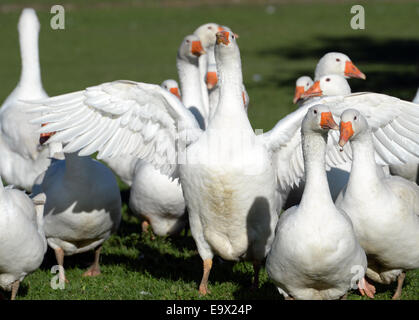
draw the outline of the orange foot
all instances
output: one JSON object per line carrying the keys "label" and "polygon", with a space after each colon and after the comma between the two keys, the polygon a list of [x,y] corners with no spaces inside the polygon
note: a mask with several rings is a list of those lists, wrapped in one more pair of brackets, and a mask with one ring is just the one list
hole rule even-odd
{"label": "orange foot", "polygon": [[92,267],[88,269],[83,275],[84,277],[88,276],[92,277],[97,276],[101,274],[101,272],[99,268],[100,267]]}
{"label": "orange foot", "polygon": [[200,295],[204,295],[212,293],[211,292],[207,287],[206,285],[200,285],[199,287],[199,291]]}
{"label": "orange foot", "polygon": [[361,279],[363,280],[360,280],[358,288],[362,296],[367,295],[369,298],[374,299],[374,295],[376,291],[375,287],[373,285],[369,284],[365,278]]}

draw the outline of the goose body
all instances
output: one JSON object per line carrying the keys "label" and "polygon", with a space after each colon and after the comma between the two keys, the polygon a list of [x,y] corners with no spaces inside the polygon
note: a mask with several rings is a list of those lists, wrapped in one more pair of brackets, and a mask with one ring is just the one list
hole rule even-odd
{"label": "goose body", "polygon": [[172,180],[168,176],[163,174],[147,162],[139,159],[134,170],[134,178],[130,193],[129,206],[134,215],[140,218],[145,219],[146,223],[142,223],[144,232],[146,227],[149,223],[153,232],[159,236],[164,236],[179,233],[186,225],[187,221],[185,201],[179,179]]}
{"label": "goose body", "polygon": [[22,64],[22,69],[19,83],[13,91],[7,98],[2,105],[0,111],[0,148],[2,155],[0,158],[0,174],[6,182],[20,188],[30,191],[37,176],[42,172],[46,170],[50,162],[48,158],[48,148],[42,148],[39,144],[38,131],[40,126],[29,123],[32,118],[32,116],[26,112],[27,104],[22,101],[43,99],[48,97],[42,86],[39,61],[38,48],[38,37],[40,26],[34,9],[24,9],[20,17],[18,26]]}
{"label": "goose body", "polygon": [[8,291],[12,291],[12,300],[16,297],[17,290],[21,281],[29,274],[35,271],[42,263],[47,247],[47,245],[42,226],[42,216],[45,199],[44,195],[40,195],[32,200],[22,191],[11,188],[4,188],[2,183],[0,182],[0,255],[0,288]]}
{"label": "goose body", "polygon": [[[419,268],[419,251],[416,246],[419,241],[419,187],[415,183],[400,177],[382,174],[376,167],[374,155],[373,139],[367,122],[361,112],[349,109],[342,114],[341,123],[341,134],[340,143],[342,147],[350,139],[353,156],[352,168],[348,184],[336,201],[336,205],[347,213],[353,222],[356,234],[362,246],[365,250],[369,259],[367,276],[376,282],[388,284],[400,276],[403,271]],[[400,282],[394,298],[400,298],[401,286]]]}
{"label": "goose body", "polygon": [[[58,260],[65,255],[72,255],[100,248],[104,241],[112,235],[118,228],[121,218],[121,199],[119,189],[114,175],[105,165],[89,157],[80,157],[75,154],[65,153],[65,159],[55,159],[47,171],[41,174],[37,179],[33,189],[34,196],[41,193],[46,194],[46,200],[44,212],[44,230],[48,244],[55,252]],[[55,158],[60,154],[55,153]]]}

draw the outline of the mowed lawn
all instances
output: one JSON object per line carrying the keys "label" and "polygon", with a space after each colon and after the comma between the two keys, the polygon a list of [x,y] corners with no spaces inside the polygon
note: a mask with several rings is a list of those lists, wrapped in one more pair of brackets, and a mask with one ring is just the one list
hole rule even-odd
{"label": "mowed lawn", "polygon": [[[295,109],[292,100],[296,78],[306,74],[312,76],[318,59],[327,51],[340,51],[346,53],[367,76],[367,80],[350,80],[352,91],[371,91],[389,94],[408,100],[412,99],[419,84],[419,2],[407,1],[398,2],[370,1],[364,5],[366,16],[366,30],[354,30],[350,29],[351,3],[313,2],[304,3],[284,1],[267,9],[267,5],[226,5],[185,7],[180,0],[176,6],[158,6],[150,2],[120,1],[116,3],[95,1],[66,1],[65,30],[51,30],[49,9],[53,1],[5,1],[0,3],[0,100],[4,100],[18,82],[20,70],[17,23],[23,4],[31,3],[36,8],[42,26],[40,36],[40,56],[44,88],[50,96],[66,93],[112,80],[126,79],[159,84],[167,78],[177,79],[176,66],[176,51],[184,36],[191,33],[202,23],[215,22],[231,27],[239,36],[245,86],[250,96],[249,117],[254,129],[269,130],[284,116]],[[253,270],[251,264],[242,262],[226,262],[216,257],[210,276],[209,288],[213,292],[204,298],[198,295],[198,285],[202,275],[202,264],[191,235],[152,239],[141,233],[139,220],[131,215],[127,204],[129,193],[128,188],[120,183],[123,199],[123,220],[118,233],[105,242],[101,260],[102,275],[95,278],[82,278],[82,274],[93,259],[93,252],[65,258],[66,275],[69,281],[64,290],[53,290],[50,285],[52,278],[51,267],[56,264],[53,253],[49,250],[40,269],[26,277],[19,290],[17,299],[282,299],[263,268],[259,290],[250,291]],[[408,271],[401,299],[419,299],[419,271]],[[396,285],[386,286],[377,285],[376,299],[390,299]],[[347,299],[365,299],[353,290]]]}

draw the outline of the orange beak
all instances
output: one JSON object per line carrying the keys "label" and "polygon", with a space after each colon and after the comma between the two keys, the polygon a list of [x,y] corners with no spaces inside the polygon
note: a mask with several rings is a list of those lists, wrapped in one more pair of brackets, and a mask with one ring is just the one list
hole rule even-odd
{"label": "orange beak", "polygon": [[[42,146],[51,136],[55,134],[55,132],[50,132],[48,133],[42,133],[41,132],[39,141]],[[46,123],[44,124],[40,125],[43,126],[47,125],[47,123]]]}
{"label": "orange beak", "polygon": [[216,35],[216,43],[218,44],[223,43],[224,45],[228,45],[230,43],[228,37],[229,39],[229,32],[227,31],[218,31]]}
{"label": "orange beak", "polygon": [[192,54],[198,57],[206,53],[202,46],[201,42],[199,41],[192,41],[192,46],[191,50]]}
{"label": "orange beak", "polygon": [[321,128],[326,129],[338,130],[340,128],[334,120],[331,112],[322,112],[321,115],[321,119],[320,124]]}
{"label": "orange beak", "polygon": [[340,125],[340,133],[339,146],[342,148],[353,135],[354,133],[352,126],[352,123],[349,121],[345,122],[341,122]]}
{"label": "orange beak", "polygon": [[322,91],[320,87],[320,83],[319,81],[315,81],[313,85],[306,91],[302,94],[301,93],[301,98],[306,98],[320,96],[322,95]]}
{"label": "orange beak", "polygon": [[304,86],[296,86],[295,93],[293,100],[293,103],[296,104],[297,102],[301,97],[304,92]]}
{"label": "orange beak", "polygon": [[206,78],[207,88],[210,90],[215,87],[218,81],[217,73],[212,71],[208,72],[207,73]]}
{"label": "orange beak", "polygon": [[181,99],[179,92],[179,89],[176,87],[172,87],[174,88],[170,88],[169,91],[180,99]]}
{"label": "orange beak", "polygon": [[246,100],[245,93],[246,92],[242,91],[242,95],[244,106],[246,106]]}
{"label": "orange beak", "polygon": [[359,78],[364,80],[366,79],[366,75],[359,70],[351,61],[346,61],[344,75],[351,78]]}

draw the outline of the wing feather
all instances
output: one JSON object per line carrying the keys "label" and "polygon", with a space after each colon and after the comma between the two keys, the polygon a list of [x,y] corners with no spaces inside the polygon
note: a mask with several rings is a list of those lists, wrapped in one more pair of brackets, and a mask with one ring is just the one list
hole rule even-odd
{"label": "wing feather", "polygon": [[[98,159],[128,154],[135,155],[154,164],[159,169],[170,175],[176,171],[177,143],[178,139],[188,139],[179,144],[186,146],[196,140],[202,132],[193,116],[175,96],[156,85],[123,80],[119,80],[90,87],[83,90],[59,96],[32,102],[28,112],[41,111],[43,116],[32,119],[32,123],[42,124],[47,123],[38,132],[57,132],[47,143],[53,141],[65,143],[64,152],[79,152],[79,155],[89,155],[98,151]],[[192,134],[178,134],[190,130]]]}
{"label": "wing feather", "polygon": [[[400,164],[410,161],[419,161],[419,108],[416,104],[383,94],[363,92],[342,96],[324,97],[307,103],[292,113],[280,120],[273,129],[261,136],[268,149],[274,154],[273,160],[276,167],[278,181],[281,188],[286,190],[296,184],[303,177],[304,173],[302,161],[302,157],[296,156],[302,153],[300,130],[301,123],[308,109],[315,104],[323,104],[329,106],[336,122],[340,121],[341,114],[347,109],[351,108],[359,110],[366,118],[371,129],[375,151],[376,164],[383,165]],[[351,161],[352,155],[350,144],[346,144],[342,151],[338,151],[337,143],[339,139],[339,132],[329,131],[328,144],[326,155],[326,168],[332,167]]]}

